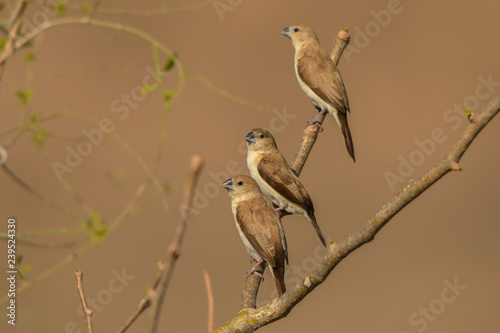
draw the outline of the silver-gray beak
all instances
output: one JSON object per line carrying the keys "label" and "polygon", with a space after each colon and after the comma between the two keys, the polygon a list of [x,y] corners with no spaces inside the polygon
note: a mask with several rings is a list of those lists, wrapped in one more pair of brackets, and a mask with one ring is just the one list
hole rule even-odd
{"label": "silver-gray beak", "polygon": [[289,27],[286,28],[281,31],[281,35],[282,34],[287,37],[290,38],[291,38],[290,30]]}
{"label": "silver-gray beak", "polygon": [[226,180],[222,185],[222,187],[226,188],[228,190],[234,191],[233,182],[232,184],[232,179],[230,178]]}
{"label": "silver-gray beak", "polygon": [[253,132],[249,132],[245,138],[246,141],[250,143],[256,143],[255,136]]}

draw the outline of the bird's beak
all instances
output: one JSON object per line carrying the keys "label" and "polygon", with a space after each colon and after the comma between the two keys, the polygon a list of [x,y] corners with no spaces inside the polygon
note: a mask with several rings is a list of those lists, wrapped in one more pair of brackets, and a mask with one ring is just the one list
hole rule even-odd
{"label": "bird's beak", "polygon": [[291,38],[290,30],[289,27],[286,28],[281,31],[281,35],[282,34],[287,37],[290,38]]}
{"label": "bird's beak", "polygon": [[226,180],[222,185],[222,187],[226,188],[228,190],[234,191],[233,182],[232,184],[232,179],[230,178]]}
{"label": "bird's beak", "polygon": [[250,143],[256,143],[255,136],[253,132],[249,132],[245,138],[246,141]]}

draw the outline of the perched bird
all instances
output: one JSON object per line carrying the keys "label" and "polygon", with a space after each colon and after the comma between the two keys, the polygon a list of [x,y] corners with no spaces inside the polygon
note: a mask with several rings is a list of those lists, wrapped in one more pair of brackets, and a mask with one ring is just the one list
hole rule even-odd
{"label": "perched bird", "polygon": [[315,217],[313,203],[309,194],[278,149],[274,138],[270,132],[264,129],[258,128],[248,133],[245,139],[247,142],[247,165],[252,177],[257,183],[264,194],[272,200],[272,202],[278,206],[277,210],[283,209],[288,212],[303,215],[313,226],[322,243],[326,248],[326,243]]}
{"label": "perched bird", "polygon": [[343,80],[337,67],[323,49],[317,37],[310,27],[303,25],[297,25],[295,26],[290,26],[281,31],[282,34],[291,39],[295,50],[295,58],[294,63],[296,76],[301,88],[310,99],[315,107],[320,113],[308,123],[315,123],[319,115],[327,111],[332,114],[342,131],[344,137],[347,150],[349,154],[355,162],[354,148],[352,139],[347,120],[347,113],[350,112],[349,103]]}
{"label": "perched bird", "polygon": [[270,199],[263,195],[257,184],[251,177],[242,175],[230,178],[221,185],[228,190],[228,194],[231,199],[232,211],[237,229],[248,253],[257,262],[247,274],[247,278],[250,274],[255,273],[261,277],[255,270],[264,261],[267,263],[274,278],[278,296],[281,296],[286,290],[284,278],[285,272],[285,259],[288,265],[288,255],[285,234],[278,214],[274,208]]}

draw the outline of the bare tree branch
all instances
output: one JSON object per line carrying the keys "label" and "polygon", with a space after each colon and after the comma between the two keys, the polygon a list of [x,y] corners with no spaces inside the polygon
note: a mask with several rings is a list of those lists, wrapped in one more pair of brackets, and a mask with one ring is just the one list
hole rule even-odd
{"label": "bare tree branch", "polygon": [[161,307],[178,258],[191,213],[192,204],[196,187],[204,164],[203,157],[199,154],[195,154],[191,159],[190,171],[184,187],[184,196],[182,205],[180,206],[181,212],[181,217],[171,244],[167,250],[168,257],[166,266],[158,260],[158,272],[153,285],[139,303],[136,309],[122,325],[118,331],[120,333],[125,332],[148,307],[152,305],[152,312],[150,318],[150,332],[156,332],[161,311]]}
{"label": "bare tree branch", "polygon": [[214,314],[214,302],[212,288],[210,278],[208,271],[204,268],[203,272],[206,289],[207,293],[208,309],[208,332],[210,332],[213,330]]}
{"label": "bare tree branch", "polygon": [[141,300],[138,305],[136,309],[129,317],[126,322],[122,325],[118,331],[118,333],[122,333],[126,331],[135,321],[143,312],[146,309],[151,305],[151,299],[154,292],[159,284],[165,270],[165,266],[162,261],[157,261],[158,271],[153,284],[146,294]]}
{"label": "bare tree branch", "polygon": [[87,327],[87,332],[89,333],[93,333],[92,316],[94,312],[87,305],[83,289],[83,283],[82,281],[83,273],[81,269],[77,269],[75,272],[75,277],[77,281],[77,288],[80,298],[82,305]]}
{"label": "bare tree branch", "polygon": [[191,214],[194,195],[194,191],[197,185],[204,163],[203,157],[198,153],[191,158],[190,173],[184,187],[184,198],[181,208],[181,218],[171,243],[167,251],[167,259],[166,268],[162,275],[158,288],[153,291],[152,292],[151,304],[152,308],[150,319],[149,331],[153,333],[157,331],[162,305],[170,282],[174,272],[176,262],[179,256],[187,227]]}
{"label": "bare tree branch", "polygon": [[[443,159],[420,179],[409,183],[405,188],[379,210],[362,228],[349,235],[346,239],[330,245],[328,252],[316,268],[304,278],[288,289],[286,293],[269,304],[257,310],[254,306],[242,309],[237,316],[213,332],[252,332],[263,326],[285,317],[293,308],[297,304],[313,290],[325,280],[338,263],[358,248],[374,239],[375,235],[400,211],[427,189],[450,171],[459,171],[458,162],[478,134],[486,125],[500,110],[500,94],[490,102],[481,113],[468,116],[470,123],[462,136]],[[317,136],[317,131],[312,130],[311,126],[305,129],[299,151],[293,165],[294,169],[299,173]],[[249,278],[244,293],[256,286]],[[332,59],[339,59],[332,54]]]}
{"label": "bare tree branch", "polygon": [[[256,303],[258,291],[260,286],[261,278],[256,274],[251,274],[246,281],[246,285],[242,293],[242,300],[241,309],[252,308],[256,309]],[[262,262],[255,271],[262,276],[266,267],[266,263]]]}

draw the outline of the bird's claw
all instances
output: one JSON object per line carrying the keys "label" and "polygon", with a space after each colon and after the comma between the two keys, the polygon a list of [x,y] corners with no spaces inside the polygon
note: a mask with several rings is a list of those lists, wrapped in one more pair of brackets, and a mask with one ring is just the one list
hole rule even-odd
{"label": "bird's claw", "polygon": [[306,123],[306,127],[308,127],[308,126],[316,124],[319,128],[319,132],[323,132],[324,129],[321,123],[317,121],[316,117],[311,120],[308,120]]}
{"label": "bird's claw", "polygon": [[258,272],[253,269],[250,270],[246,272],[246,276],[245,281],[247,281],[248,277],[253,274],[257,275],[261,280],[262,281],[264,281],[264,278],[262,274]]}

